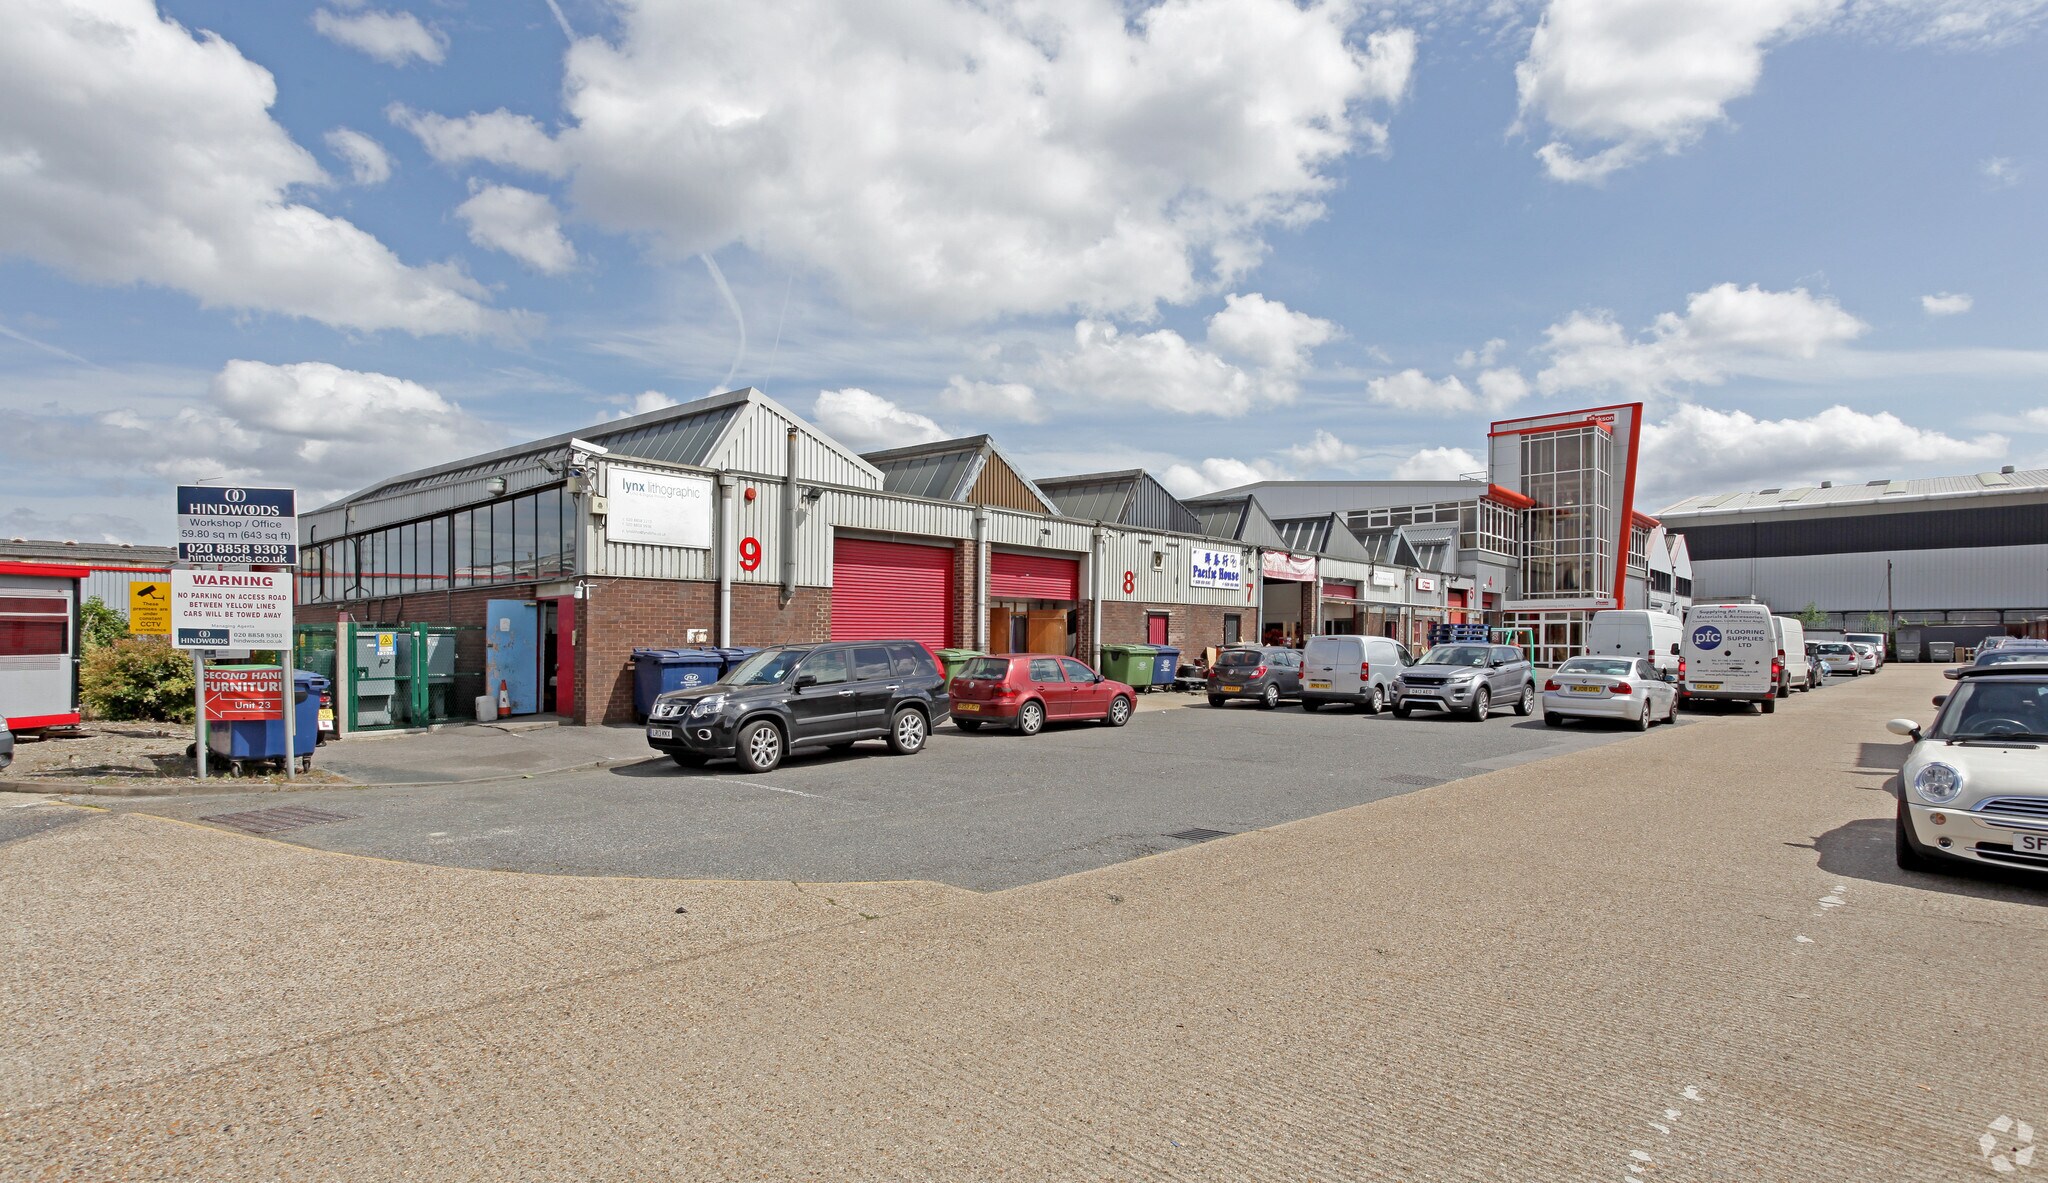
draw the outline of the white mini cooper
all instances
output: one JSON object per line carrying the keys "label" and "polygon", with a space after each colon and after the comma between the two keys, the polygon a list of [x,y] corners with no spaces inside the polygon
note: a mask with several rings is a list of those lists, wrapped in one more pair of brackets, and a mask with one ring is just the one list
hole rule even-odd
{"label": "white mini cooper", "polygon": [[1899,774],[1896,843],[1897,862],[1903,869],[1934,872],[1960,861],[2048,872],[2048,654],[2042,662],[1969,668],[1958,672],[1956,690],[1933,701],[1941,708],[1925,733],[1910,719],[1893,719],[1886,729],[1915,741]]}

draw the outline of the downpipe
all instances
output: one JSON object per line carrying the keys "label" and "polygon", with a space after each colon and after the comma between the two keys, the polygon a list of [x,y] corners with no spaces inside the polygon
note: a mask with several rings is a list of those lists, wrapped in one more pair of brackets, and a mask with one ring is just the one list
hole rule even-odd
{"label": "downpipe", "polygon": [[782,576],[780,592],[780,604],[786,608],[795,596],[797,582],[797,506],[799,495],[797,474],[799,431],[793,426],[788,429],[786,437],[786,468],[784,482],[782,512]]}
{"label": "downpipe", "polygon": [[734,537],[734,482],[730,474],[720,471],[716,476],[719,497],[718,508],[716,576],[717,580],[716,605],[716,628],[717,646],[732,647],[731,628],[732,572],[736,559],[736,541]]}

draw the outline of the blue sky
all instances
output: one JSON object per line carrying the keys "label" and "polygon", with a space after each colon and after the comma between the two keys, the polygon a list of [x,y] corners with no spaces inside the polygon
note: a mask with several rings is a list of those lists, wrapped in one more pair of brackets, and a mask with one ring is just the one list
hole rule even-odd
{"label": "blue sky", "polygon": [[392,0],[266,5],[135,0],[24,0],[0,53],[0,392],[15,428],[0,437],[0,535],[163,542],[176,480],[295,484],[311,504],[398,471],[751,383],[864,448],[989,430],[1037,476],[1144,465],[1187,494],[1259,477],[1438,476],[1473,470],[1490,418],[1636,399],[1649,403],[1643,503],[1720,489],[2048,464],[2047,125],[2041,0],[1621,0],[1367,5],[1257,0],[786,3]]}

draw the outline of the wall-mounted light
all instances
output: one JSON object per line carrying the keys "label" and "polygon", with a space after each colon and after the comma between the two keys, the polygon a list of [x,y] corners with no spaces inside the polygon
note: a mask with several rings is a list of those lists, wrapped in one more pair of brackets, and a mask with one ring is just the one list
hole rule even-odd
{"label": "wall-mounted light", "polygon": [[505,494],[507,487],[507,481],[503,476],[488,478],[485,483],[486,490],[493,496]]}
{"label": "wall-mounted light", "polygon": [[816,486],[806,486],[802,491],[802,500],[808,503],[818,502],[824,494],[824,490]]}

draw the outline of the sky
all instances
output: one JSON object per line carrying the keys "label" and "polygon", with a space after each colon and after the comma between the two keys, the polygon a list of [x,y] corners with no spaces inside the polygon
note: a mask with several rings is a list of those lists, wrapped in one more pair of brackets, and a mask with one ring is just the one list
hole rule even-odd
{"label": "sky", "polygon": [[211,0],[0,0],[0,536],[166,543],[176,482],[292,485],[308,508],[403,471],[741,386],[753,385],[861,450],[988,431],[1032,477],[1144,466],[1184,496],[1267,478],[1436,478],[1478,472],[1491,420],[1627,401],[1647,404],[1639,505],[1756,487],[2048,466],[2048,0],[1418,0],[862,0],[342,0],[257,5]]}

